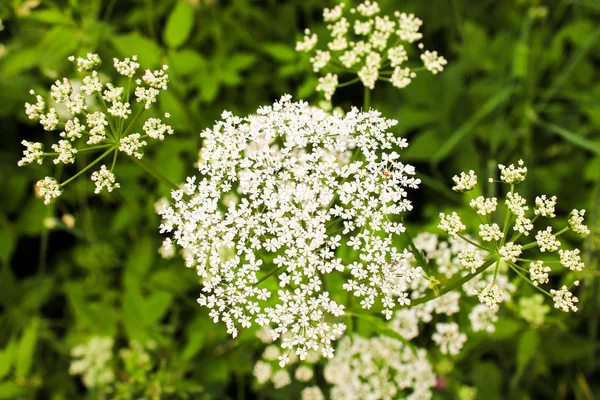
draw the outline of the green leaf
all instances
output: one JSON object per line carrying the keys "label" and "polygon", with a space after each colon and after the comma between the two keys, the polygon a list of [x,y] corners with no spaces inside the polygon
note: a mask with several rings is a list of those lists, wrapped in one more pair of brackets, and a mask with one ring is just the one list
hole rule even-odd
{"label": "green leaf", "polygon": [[171,62],[171,66],[178,75],[184,76],[192,74],[197,72],[200,68],[205,68],[206,62],[204,58],[197,52],[193,50],[189,49],[185,49],[171,54],[170,58]]}
{"label": "green leaf", "polygon": [[14,250],[16,242],[16,235],[14,231],[11,226],[5,225],[0,225],[0,262],[5,263],[9,262]]}
{"label": "green leaf", "polygon": [[22,387],[16,383],[11,381],[0,383],[0,399],[13,399],[26,393],[26,389]]}
{"label": "green leaf", "polygon": [[274,59],[278,61],[285,62],[291,62],[295,60],[297,56],[297,52],[291,47],[285,44],[279,43],[268,43],[263,45],[264,51]]}
{"label": "green leaf", "polygon": [[72,19],[67,15],[63,13],[57,8],[49,8],[31,12],[30,14],[25,17],[26,19],[33,20],[54,25],[70,25],[74,24]]}
{"label": "green leaf", "polygon": [[492,400],[501,399],[501,394],[502,374],[499,368],[493,362],[485,362],[483,363],[478,363],[473,366],[472,378],[477,388],[477,398],[480,399]]}
{"label": "green leaf", "polygon": [[113,36],[111,40],[112,44],[122,57],[130,57],[133,55],[137,55],[142,68],[153,68],[158,66],[160,62],[161,50],[159,46],[152,40],[143,36],[136,32],[124,35]]}
{"label": "green leaf", "polygon": [[193,7],[186,0],[179,0],[168,18],[163,34],[163,38],[166,44],[171,48],[177,48],[187,41],[193,28],[195,15]]}
{"label": "green leaf", "polygon": [[431,163],[435,165],[439,164],[443,160],[451,153],[454,148],[460,144],[479,122],[491,113],[508,98],[513,91],[512,86],[501,91],[490,99],[480,108],[462,125],[448,139],[439,149],[432,158]]}
{"label": "green leaf", "polygon": [[517,347],[517,371],[516,375],[520,376],[528,364],[532,359],[537,351],[537,349],[539,342],[539,333],[535,330],[527,330],[524,334],[520,336],[519,341]]}
{"label": "green leaf", "polygon": [[237,53],[230,58],[228,62],[230,67],[237,71],[245,70],[254,65],[257,59],[255,54],[247,53]]}
{"label": "green leaf", "polygon": [[3,350],[0,350],[0,380],[4,378],[10,371],[14,359],[16,347],[16,340],[11,339]]}
{"label": "green leaf", "polygon": [[136,240],[135,244],[131,250],[125,266],[124,279],[126,286],[131,285],[138,285],[145,276],[155,259],[157,251],[152,241],[149,236],[144,236]]}
{"label": "green leaf", "polygon": [[39,323],[39,318],[34,317],[25,330],[18,346],[18,353],[16,361],[16,368],[15,372],[17,377],[22,378],[26,378],[31,367],[38,337]]}
{"label": "green leaf", "polygon": [[150,325],[158,323],[162,318],[168,310],[172,302],[173,298],[171,294],[164,292],[157,292],[149,297],[144,301],[143,314],[143,318],[145,323]]}
{"label": "green leaf", "polygon": [[597,144],[587,139],[582,136],[575,133],[569,131],[557,125],[539,120],[535,117],[531,117],[533,118],[535,123],[553,133],[561,137],[566,141],[572,144],[581,148],[589,151],[596,155],[600,155],[600,145]]}

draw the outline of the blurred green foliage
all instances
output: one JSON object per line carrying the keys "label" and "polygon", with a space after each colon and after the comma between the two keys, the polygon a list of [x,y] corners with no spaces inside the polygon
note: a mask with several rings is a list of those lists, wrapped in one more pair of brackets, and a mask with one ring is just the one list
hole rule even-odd
{"label": "blurred green foliage", "polygon": [[[153,343],[151,373],[140,377],[124,360],[116,361],[117,380],[130,389],[124,398],[241,398],[252,391],[252,366],[261,349],[251,332],[232,340],[221,326],[213,324],[194,300],[199,288],[197,276],[178,259],[162,260],[156,252],[160,242],[153,202],[168,194],[168,187],[158,186],[133,164],[122,163],[117,172],[123,188],[109,195],[91,196],[92,182],[80,178],[55,206],[46,207],[34,196],[33,185],[40,176],[53,174],[53,166],[17,168],[22,139],[45,142],[46,133],[28,121],[22,109],[31,88],[44,94],[54,80],[67,74],[70,66],[66,56],[93,51],[106,60],[137,54],[144,68],[170,64],[171,86],[161,97],[161,111],[168,111],[177,134],[147,152],[148,159],[173,181],[180,181],[193,172],[200,144],[198,132],[210,126],[224,109],[244,115],[286,93],[316,102],[316,81],[307,62],[293,48],[304,27],[320,27],[323,1],[177,0],[0,0],[0,16],[4,28],[0,36],[0,398],[80,398],[86,395],[78,378],[69,375],[70,349],[96,335],[114,337],[116,349],[128,348],[128,343]],[[600,181],[600,2],[593,0],[517,0],[495,1],[444,0],[380,1],[383,10],[413,12],[424,21],[424,42],[448,58],[447,70],[436,76],[421,75],[405,90],[379,86],[373,93],[373,107],[400,121],[396,131],[412,143],[404,157],[420,170],[424,186],[415,196],[415,211],[409,220],[412,229],[435,231],[436,215],[447,208],[468,207],[448,189],[451,175],[463,170],[485,171],[482,181],[492,174],[497,164],[524,159],[530,171],[529,192],[558,195],[561,213],[585,206],[593,232],[585,245],[587,267],[578,315],[554,314],[543,327],[534,327],[509,316],[500,321],[497,332],[471,337],[464,352],[444,372],[451,383],[449,389],[436,392],[438,398],[452,398],[453,381],[475,386],[481,399],[600,398],[598,351],[599,298],[597,269],[600,240],[598,225]],[[363,101],[360,85],[339,90],[332,101],[346,109]]]}

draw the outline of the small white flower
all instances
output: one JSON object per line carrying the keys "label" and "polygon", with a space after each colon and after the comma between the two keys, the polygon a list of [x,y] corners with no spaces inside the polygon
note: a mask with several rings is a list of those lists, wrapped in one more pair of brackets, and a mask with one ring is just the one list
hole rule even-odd
{"label": "small white flower", "polygon": [[59,135],[73,141],[82,137],[82,134],[86,129],[85,125],[81,124],[78,118],[74,117],[73,119],[66,121],[64,133],[63,131]]}
{"label": "small white flower", "polygon": [[458,253],[457,257],[459,260],[462,266],[468,269],[473,273],[481,266],[482,266],[484,261],[482,255],[480,251],[476,249],[467,249]]}
{"label": "small white flower", "polygon": [[442,230],[452,237],[457,238],[459,233],[465,230],[466,226],[462,222],[459,215],[455,212],[452,212],[452,215],[447,215],[441,212],[439,215],[441,221],[438,225],[438,228]]}
{"label": "small white flower", "polygon": [[39,119],[40,123],[46,131],[51,131],[55,130],[59,123],[59,116],[55,109],[51,107],[47,114],[40,114]]}
{"label": "small white flower", "polygon": [[143,124],[143,131],[151,138],[160,140],[164,140],[165,134],[172,135],[174,132],[171,126],[166,124],[162,123],[161,119],[157,118],[150,118]]}
{"label": "small white flower", "polygon": [[81,91],[88,95],[91,95],[97,93],[101,93],[103,86],[100,81],[99,76],[97,71],[93,71],[91,75],[84,77],[82,81]]}
{"label": "small white flower", "polygon": [[490,214],[496,210],[497,206],[497,198],[494,197],[490,198],[486,198],[482,196],[478,196],[476,199],[472,199],[469,204],[476,212],[476,213],[484,216]]}
{"label": "small white flower", "polygon": [[44,114],[46,104],[42,96],[36,94],[32,89],[29,94],[36,96],[36,103],[34,104],[29,103],[25,103],[25,107],[27,116],[32,120],[39,120]]}
{"label": "small white flower", "polygon": [[116,58],[113,59],[114,66],[118,73],[127,77],[132,78],[140,66],[140,64],[136,62],[138,57],[134,55],[130,58],[126,58],[122,61]]}
{"label": "small white flower", "polygon": [[57,157],[53,161],[55,165],[61,162],[65,164],[74,163],[74,156],[77,152],[77,149],[73,147],[70,141],[66,140],[59,140],[58,144],[54,144],[51,146],[54,151],[58,153]]}
{"label": "small white flower", "polygon": [[325,400],[325,396],[323,394],[321,390],[318,386],[310,386],[312,387],[307,387],[302,390],[301,395],[301,400]]}
{"label": "small white flower", "polygon": [[477,304],[469,314],[469,320],[471,321],[471,325],[474,332],[484,331],[490,333],[495,332],[496,329],[495,324],[498,320],[498,317],[495,311],[493,311],[484,304]]}
{"label": "small white flower", "polygon": [[570,213],[569,224],[570,228],[576,233],[582,235],[589,235],[590,231],[588,227],[583,223],[584,219],[585,211],[584,209],[580,210],[575,209]]}
{"label": "small white flower", "polygon": [[575,249],[573,250],[559,250],[560,263],[566,268],[575,271],[582,271],[585,266],[581,259],[580,254],[580,249]]}
{"label": "small white flower", "polygon": [[412,72],[409,68],[396,67],[392,75],[391,80],[392,85],[398,88],[403,88],[407,86],[411,83],[412,79],[416,77],[416,73]]}
{"label": "small white flower", "polygon": [[51,90],[50,92],[53,99],[58,103],[64,103],[68,100],[70,96],[73,91],[73,89],[70,82],[67,78],[63,78],[63,81],[58,80],[51,86]]}
{"label": "small white flower", "polygon": [[504,261],[516,263],[518,257],[522,251],[522,245],[517,244],[513,242],[508,242],[503,246],[499,249],[499,253]]}
{"label": "small white flower", "polygon": [[550,292],[553,297],[554,305],[556,309],[559,309],[565,312],[574,311],[572,312],[577,312],[579,308],[575,305],[580,300],[575,296],[568,290],[567,286],[563,285],[559,290],[551,289]]}
{"label": "small white flower", "polygon": [[466,335],[460,332],[459,329],[458,324],[452,322],[448,323],[440,323],[436,324],[436,330],[431,339],[438,345],[442,354],[449,355],[458,355],[467,339]]}
{"label": "small white flower", "polygon": [[524,215],[528,208],[529,207],[525,205],[527,201],[517,193],[510,192],[507,193],[506,202],[507,208],[515,215],[520,216]]}
{"label": "small white flower", "polygon": [[442,56],[438,55],[437,51],[426,51],[420,56],[427,70],[433,73],[434,75],[442,71],[443,71],[445,65],[447,65],[447,60]]}
{"label": "small white flower", "polygon": [[549,282],[549,277],[548,272],[550,272],[551,268],[544,265],[542,261],[536,261],[530,263],[529,274],[530,272],[530,279],[535,287],[539,285],[547,283]]}
{"label": "small white flower", "polygon": [[456,176],[456,175],[452,178],[456,185],[452,187],[453,190],[459,192],[464,192],[471,191],[477,184],[477,176],[473,170],[471,170],[467,173],[461,172],[460,176]]}
{"label": "small white flower", "polygon": [[61,195],[62,191],[59,183],[54,178],[50,177],[46,177],[42,180],[38,181],[36,185],[38,190],[39,196],[44,198],[44,202],[46,205],[50,204],[53,200]]}
{"label": "small white flower", "polygon": [[76,62],[78,72],[85,72],[93,70],[101,64],[101,60],[98,54],[91,53],[87,53],[86,58],[78,57],[76,60],[74,56],[68,56],[68,60],[72,62]]}
{"label": "small white flower", "polygon": [[548,226],[545,230],[540,230],[535,237],[541,252],[547,252],[545,251],[552,252],[557,251],[561,245],[561,243],[552,233],[552,227]]}
{"label": "small white flower", "polygon": [[106,137],[106,128],[109,124],[104,113],[100,112],[94,112],[87,115],[86,118],[87,123],[90,129],[90,136],[88,139],[87,144],[97,144],[103,141]]}
{"label": "small white flower", "polygon": [[19,167],[25,165],[35,162],[39,164],[42,164],[44,156],[43,148],[43,144],[38,142],[29,142],[24,139],[21,143],[25,148],[23,151],[23,158],[17,163]]}
{"label": "small white flower", "polygon": [[134,133],[120,139],[119,150],[124,152],[129,155],[141,159],[143,156],[143,151],[140,150],[147,145],[146,141],[141,140],[141,135],[138,133]]}
{"label": "small white flower", "polygon": [[556,196],[552,196],[552,197],[548,199],[546,195],[536,196],[535,202],[536,206],[534,210],[535,215],[538,215],[549,218],[555,218],[555,209],[557,198]]}
{"label": "small white flower", "polygon": [[344,3],[340,3],[333,8],[332,9],[326,8],[323,11],[323,17],[324,21],[328,22],[332,22],[336,21],[341,18],[344,6],[346,5]]}
{"label": "small white flower", "polygon": [[309,29],[306,29],[304,33],[305,33],[303,40],[296,43],[296,48],[295,46],[296,51],[307,52],[311,51],[316,45],[317,43],[318,38],[316,34],[312,33]]}
{"label": "small white flower", "polygon": [[310,59],[311,62],[313,66],[313,71],[316,72],[323,68],[327,65],[331,58],[330,52],[326,51],[317,50],[315,56]]}
{"label": "small white flower", "polygon": [[296,380],[303,382],[307,382],[311,380],[314,374],[312,369],[304,365],[300,365],[296,370],[294,375]]}
{"label": "small white flower", "polygon": [[507,167],[501,164],[498,165],[501,172],[501,181],[505,183],[514,184],[519,183],[525,180],[527,173],[527,169],[524,165],[524,161],[519,159],[518,166],[512,164]]}
{"label": "small white flower", "polygon": [[280,389],[290,384],[291,383],[291,379],[289,373],[285,370],[279,370],[275,372],[271,378],[271,380],[275,389]]}
{"label": "small white flower", "polygon": [[272,372],[271,366],[267,363],[263,361],[258,361],[255,365],[253,370],[253,374],[257,380],[258,384],[263,384],[270,380]]}
{"label": "small white flower", "polygon": [[95,184],[95,193],[98,194],[105,188],[108,192],[112,192],[115,189],[120,187],[120,184],[115,181],[115,175],[104,165],[102,165],[100,170],[92,173],[91,179]]}
{"label": "small white flower", "polygon": [[161,69],[152,71],[146,70],[144,75],[141,80],[146,84],[153,88],[161,90],[166,90],[169,78],[167,73],[168,67],[167,65],[163,65]]}
{"label": "small white flower", "polygon": [[324,92],[324,96],[327,101],[330,101],[337,87],[338,83],[338,77],[334,74],[329,73],[324,77],[320,77],[318,81],[319,82],[316,89],[317,91]]}
{"label": "small white flower", "polygon": [[387,54],[389,59],[391,63],[391,67],[395,68],[403,63],[403,62],[408,61],[408,55],[403,45],[399,45],[389,49]]}
{"label": "small white flower", "polygon": [[479,235],[483,241],[496,241],[502,239],[502,232],[498,224],[495,223],[491,224],[481,224],[479,227]]}
{"label": "small white flower", "polygon": [[418,32],[422,24],[422,20],[414,16],[414,14],[409,14],[396,12],[395,15],[399,19],[398,24],[399,28],[395,33],[401,38],[399,39],[407,41],[411,43],[421,39],[422,38],[422,34]]}
{"label": "small white flower", "polygon": [[483,288],[478,294],[478,298],[480,302],[488,307],[491,311],[496,312],[499,307],[498,305],[502,302],[503,298],[502,292],[499,288],[498,285],[490,283]]}

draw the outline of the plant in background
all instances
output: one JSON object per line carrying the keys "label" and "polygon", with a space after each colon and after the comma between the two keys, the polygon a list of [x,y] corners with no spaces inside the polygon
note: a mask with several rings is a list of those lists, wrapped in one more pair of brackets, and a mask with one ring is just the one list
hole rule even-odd
{"label": "plant in background", "polygon": [[[137,123],[145,111],[151,108],[158,98],[160,92],[167,89],[168,77],[166,64],[159,70],[146,70],[144,74],[136,74],[140,66],[136,56],[122,60],[113,59],[113,64],[118,74],[125,78],[126,85],[118,86],[110,82],[104,82],[104,77],[97,71],[102,61],[97,54],[88,53],[85,57],[68,57],[76,66],[77,71],[84,76],[80,80],[70,80],[66,78],[56,81],[50,90],[50,100],[30,90],[37,102],[25,104],[26,113],[30,120],[39,121],[44,130],[52,132],[59,131],[56,143],[51,145],[52,152],[46,151],[43,143],[23,140],[24,152],[18,166],[34,163],[41,164],[46,157],[53,158],[53,164],[73,164],[77,154],[88,152],[103,152],[96,158],[70,178],[62,182],[52,177],[46,177],[37,183],[38,194],[47,205],[62,194],[63,187],[112,154],[112,162],[109,169],[105,164],[91,174],[96,194],[105,190],[109,192],[120,187],[113,172],[115,168],[119,152],[124,153],[137,161],[143,157],[143,149],[147,144],[146,139],[164,140],[165,136],[173,134],[173,129],[159,118],[150,117],[141,126]],[[135,103],[131,97],[132,91],[135,98]]]}
{"label": "plant in background", "polygon": [[[393,17],[380,15],[380,8],[377,2],[367,0],[355,8],[351,8],[348,13],[344,13],[345,3],[341,3],[331,9],[327,8],[322,12],[329,34],[324,47],[318,50],[319,37],[308,29],[304,32],[304,38],[296,44],[296,51],[306,52],[312,55],[310,59],[314,72],[319,72],[326,75],[319,78],[317,91],[323,92],[325,99],[330,100],[338,87],[346,86],[359,81],[363,83],[367,98],[378,80],[390,82],[396,88],[405,88],[416,76],[416,72],[426,69],[434,74],[442,71],[447,61],[435,51],[423,51],[420,56],[423,67],[409,66],[409,54],[412,55],[411,45],[423,38],[419,30],[423,22],[412,14],[396,12]],[[344,82],[338,82],[341,75],[357,75],[357,77]],[[419,51],[424,48],[423,42],[418,44]],[[368,109],[368,100],[364,107]]]}

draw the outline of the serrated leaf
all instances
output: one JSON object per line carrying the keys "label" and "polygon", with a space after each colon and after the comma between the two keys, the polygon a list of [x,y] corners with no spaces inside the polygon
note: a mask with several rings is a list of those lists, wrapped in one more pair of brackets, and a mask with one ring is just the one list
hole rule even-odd
{"label": "serrated leaf", "polygon": [[177,48],[187,41],[191,33],[194,23],[195,14],[194,13],[194,9],[186,0],[179,0],[168,18],[163,34],[163,38],[166,44],[171,48]]}

